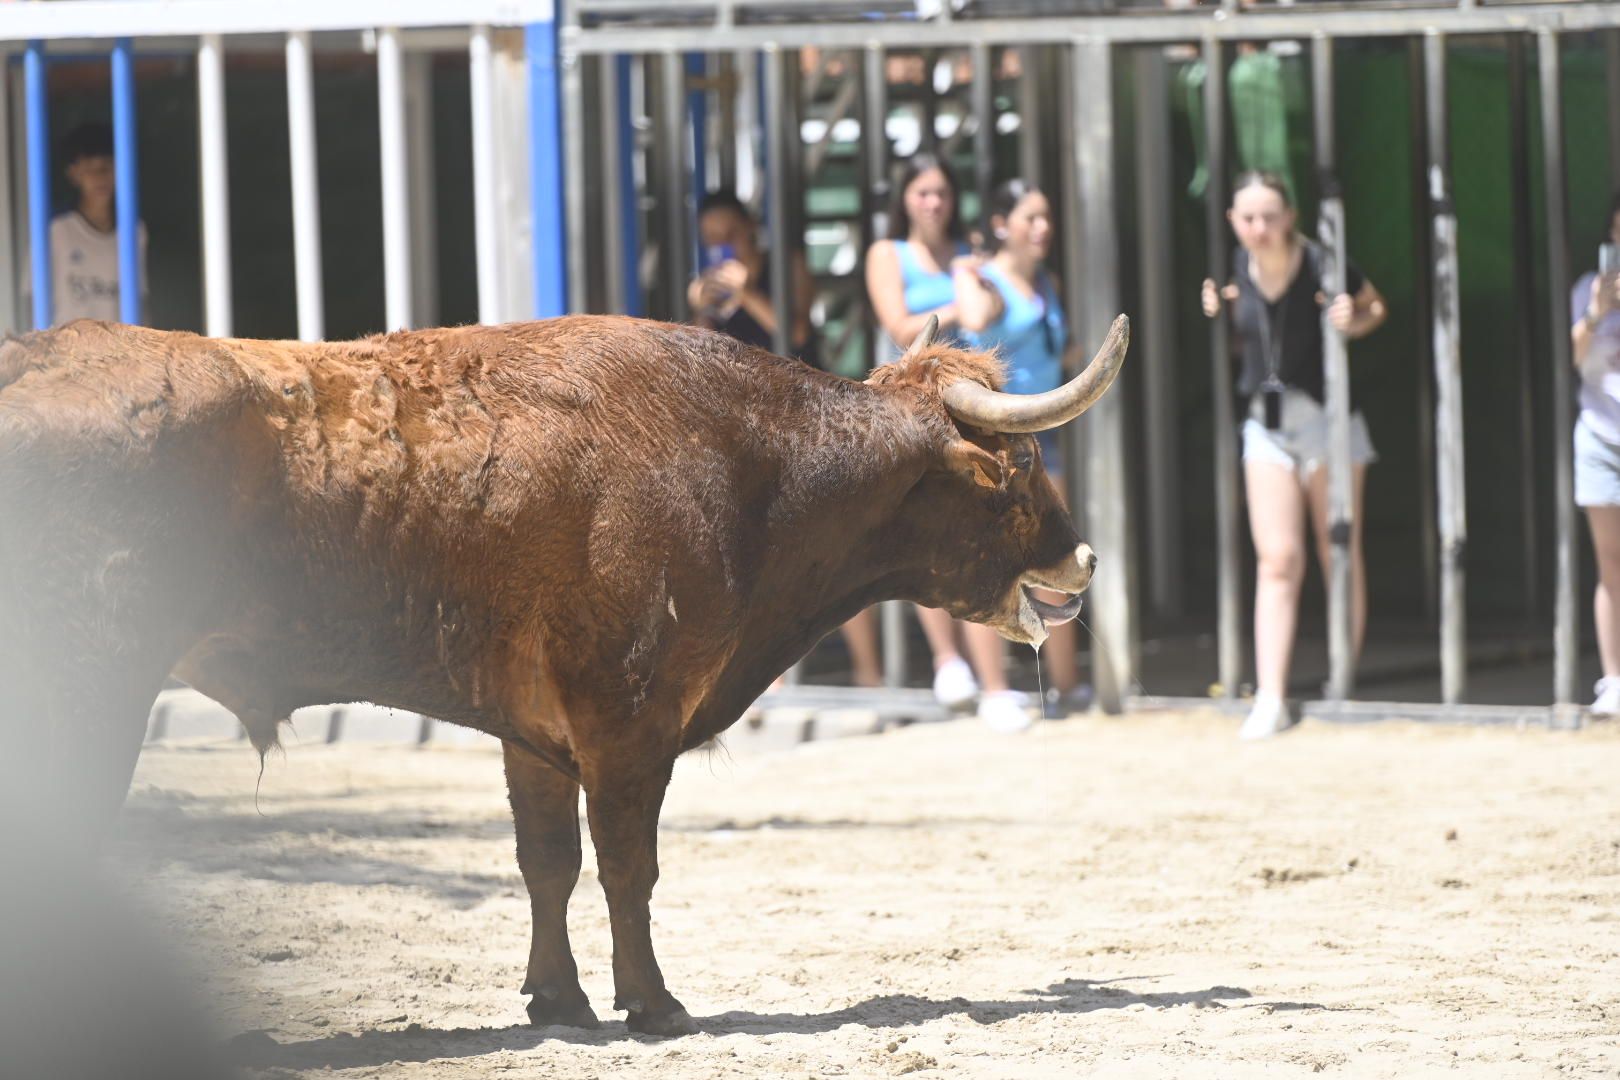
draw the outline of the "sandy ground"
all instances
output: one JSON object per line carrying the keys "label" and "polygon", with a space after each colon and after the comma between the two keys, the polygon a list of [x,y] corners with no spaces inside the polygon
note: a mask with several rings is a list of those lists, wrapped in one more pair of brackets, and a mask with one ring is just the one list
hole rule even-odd
{"label": "sandy ground", "polygon": [[113,855],[116,871],[140,882],[206,968],[202,986],[248,1075],[658,1077],[1219,1077],[1467,1075],[1489,1077],[1620,1076],[1620,730],[1608,725],[1577,734],[1314,724],[1265,745],[1238,745],[1229,720],[1173,716],[1047,723],[1025,737],[997,737],[964,720],[756,755],[699,755],[683,760],[665,806],[653,927],[667,981],[702,1026],[700,1035],[664,1042],[629,1036],[612,1005],[607,915],[589,851],[570,919],[583,982],[605,1024],[597,1031],[527,1028],[519,987],[530,929],[497,754],[487,749],[295,744],[268,764],[255,811],[256,757],[238,744],[146,750]]}

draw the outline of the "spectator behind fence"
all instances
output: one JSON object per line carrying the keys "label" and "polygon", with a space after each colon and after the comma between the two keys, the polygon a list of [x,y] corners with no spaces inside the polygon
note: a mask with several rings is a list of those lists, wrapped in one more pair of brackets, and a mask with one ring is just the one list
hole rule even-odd
{"label": "spectator behind fence", "polygon": [[[698,204],[698,220],[701,269],[688,286],[688,300],[695,322],[766,350],[772,350],[776,323],[768,252],[758,245],[759,226],[744,203],[731,191],[723,189],[708,193]],[[810,316],[814,287],[802,249],[790,253],[791,281],[789,304],[791,323],[788,339],[791,354],[816,367],[819,361]]]}
{"label": "spectator behind fence", "polygon": [[[1029,182],[1016,178],[1000,185],[989,199],[986,226],[994,254],[979,270],[995,289],[1000,302],[992,305],[981,290],[969,290],[962,302],[961,323],[964,340],[976,349],[997,350],[1007,366],[1007,392],[1034,394],[1056,389],[1064,380],[1063,362],[1069,336],[1057,281],[1044,265],[1055,237],[1051,206],[1045,194]],[[1079,684],[1076,657],[1077,636],[1073,622],[1055,626],[1042,650],[1060,713],[1089,706],[1090,689]],[[979,711],[988,723],[1002,730],[1020,730],[1030,722],[1020,703],[1008,697],[1002,680],[999,695],[987,693]],[[1042,463],[1059,491],[1063,493],[1063,462],[1056,430],[1037,434]],[[1050,603],[1061,603],[1064,596],[1042,593]]]}
{"label": "spectator behind fence", "polygon": [[[689,285],[688,300],[697,322],[751,345],[772,351],[776,317],[770,290],[769,254],[757,245],[758,226],[753,216],[733,192],[721,189],[705,196],[699,203],[698,228],[705,266]],[[814,365],[819,352],[809,315],[814,287],[802,250],[791,255],[793,286],[791,300],[793,352],[798,358]],[[875,621],[868,610],[847,622],[841,629],[852,663],[852,681],[860,687],[882,686]]]}
{"label": "spectator behind fence", "polygon": [[[54,217],[49,229],[53,303],[51,325],[59,325],[81,318],[120,321],[120,294],[113,132],[107,124],[93,123],[73,128],[62,142],[61,158],[67,179],[77,194],[74,208]],[[147,305],[147,233],[143,222],[138,225],[139,284],[143,322]]]}
{"label": "spectator behind fence", "polygon": [[[1252,536],[1258,559],[1255,605],[1256,694],[1252,709],[1240,731],[1240,738],[1264,738],[1286,729],[1293,722],[1285,698],[1305,567],[1304,517],[1308,506],[1315,530],[1319,563],[1326,569],[1330,554],[1327,460],[1330,422],[1325,409],[1321,309],[1325,304],[1332,327],[1349,339],[1361,338],[1381,325],[1387,314],[1382,296],[1354,265],[1345,266],[1346,292],[1330,299],[1323,295],[1321,248],[1295,231],[1296,215],[1282,182],[1272,174],[1248,172],[1238,178],[1228,216],[1240,245],[1233,251],[1232,280],[1217,293],[1214,281],[1204,281],[1201,306],[1213,318],[1222,298],[1232,304],[1233,327],[1240,364],[1236,390],[1241,400],[1243,460]],[[1359,657],[1366,621],[1366,586],[1362,544],[1365,473],[1376,457],[1363,416],[1352,415],[1353,529],[1350,544],[1352,652]]]}
{"label": "spectator behind fence", "polygon": [[1575,500],[1587,513],[1599,575],[1594,597],[1594,618],[1603,674],[1594,688],[1593,713],[1620,715],[1620,195],[1617,191],[1610,208],[1605,241],[1600,247],[1598,271],[1582,275],[1572,291],[1572,357],[1580,375],[1580,410],[1574,433]]}
{"label": "spectator behind fence", "polygon": [[[948,167],[935,156],[921,152],[908,160],[896,188],[896,199],[890,215],[890,236],[875,243],[866,255],[867,290],[878,321],[887,338],[883,350],[888,362],[909,346],[931,316],[938,316],[943,343],[966,344],[961,334],[963,312],[971,306],[981,310],[981,326],[1001,317],[1001,296],[980,272],[984,259],[973,253],[962,235],[957,215],[958,188]],[[935,698],[947,705],[965,704],[985,689],[979,708],[988,722],[1012,724],[1012,712],[1023,713],[1023,698],[1007,688],[1001,642],[995,632],[975,624],[960,624],[941,609],[918,608],[918,616],[932,651]],[[973,659],[972,668],[961,654],[959,639]]]}

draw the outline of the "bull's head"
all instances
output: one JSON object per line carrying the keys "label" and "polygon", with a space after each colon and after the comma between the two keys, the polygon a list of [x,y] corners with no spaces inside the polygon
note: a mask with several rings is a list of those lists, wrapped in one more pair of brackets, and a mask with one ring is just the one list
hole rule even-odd
{"label": "bull's head", "polygon": [[[1039,646],[1048,635],[1048,628],[1075,618],[1098,560],[1082,540],[1046,471],[1034,433],[1056,428],[1080,415],[1104,394],[1120,370],[1128,342],[1128,320],[1120,315],[1090,365],[1066,385],[1039,395],[1001,393],[999,367],[983,356],[932,346],[938,320],[931,320],[899,363],[878,369],[869,380],[877,384],[910,385],[925,391],[924,406],[933,413],[939,435],[932,464],[907,498],[906,520],[920,523],[926,534],[913,538],[932,554],[930,572],[913,599],[989,626],[1010,640]],[[1034,587],[1064,594],[1062,603],[1047,603],[1033,594]]]}

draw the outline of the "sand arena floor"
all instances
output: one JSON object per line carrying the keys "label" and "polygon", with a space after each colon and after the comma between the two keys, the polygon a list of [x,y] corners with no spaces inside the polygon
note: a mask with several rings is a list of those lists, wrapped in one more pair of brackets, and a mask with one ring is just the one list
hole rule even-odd
{"label": "sand arena floor", "polygon": [[497,752],[486,749],[296,744],[269,762],[255,811],[256,756],[239,744],[146,750],[113,853],[116,871],[140,882],[204,966],[203,988],[248,1075],[448,1077],[1233,1077],[1466,1075],[1495,1078],[1620,1075],[1620,730],[1611,724],[1577,734],[1316,724],[1264,745],[1238,745],[1228,720],[1167,716],[1046,723],[1025,737],[996,737],[966,720],[749,756],[691,755],[680,764],[664,810],[653,930],[668,983],[701,1024],[700,1035],[664,1042],[629,1036],[612,1005],[607,916],[590,849],[570,917],[583,983],[605,1024],[595,1031],[527,1028],[519,988],[530,929]]}

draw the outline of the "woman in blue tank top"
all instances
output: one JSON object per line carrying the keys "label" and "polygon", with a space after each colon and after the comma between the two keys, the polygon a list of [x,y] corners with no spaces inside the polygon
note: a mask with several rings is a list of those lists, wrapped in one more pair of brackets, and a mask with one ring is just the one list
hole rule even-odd
{"label": "woman in blue tank top", "polygon": [[[889,344],[884,351],[891,360],[915,338],[930,316],[937,316],[945,343],[961,344],[964,312],[976,311],[982,322],[992,322],[1002,314],[1002,295],[983,273],[984,262],[963,239],[957,217],[957,188],[948,168],[933,155],[914,155],[897,185],[897,201],[891,212],[889,238],[876,242],[867,254],[866,273],[870,302]],[[947,704],[964,704],[978,695],[978,716],[996,730],[1015,731],[1030,726],[1027,697],[1010,689],[1006,680],[1003,642],[994,631],[976,624],[957,622],[941,610],[918,608],[918,614],[933,653],[935,697]]]}
{"label": "woman in blue tank top", "polygon": [[[1069,335],[1056,281],[1045,265],[1055,233],[1050,202],[1037,187],[1021,179],[1012,179],[999,186],[988,201],[987,225],[994,253],[979,272],[997,290],[999,303],[976,302],[970,297],[961,306],[961,337],[972,348],[998,351],[1007,367],[1006,392],[1032,394],[1055,390],[1064,379],[1063,360]],[[1077,638],[1073,622],[1055,628],[1042,651],[1054,690],[1071,708],[1089,703],[1089,692],[1079,684],[1076,656]],[[1061,493],[1063,465],[1056,431],[1039,433],[1042,463]],[[1059,603],[1059,596],[1045,597]]]}

